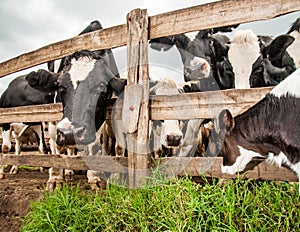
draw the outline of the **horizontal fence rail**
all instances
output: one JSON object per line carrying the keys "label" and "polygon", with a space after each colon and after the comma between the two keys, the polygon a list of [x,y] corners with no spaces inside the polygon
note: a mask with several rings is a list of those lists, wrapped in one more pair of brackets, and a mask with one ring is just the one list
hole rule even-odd
{"label": "horizontal fence rail", "polygon": [[[223,160],[221,157],[166,157],[168,158],[158,159],[154,162],[159,163],[158,170],[162,175],[175,175],[182,176],[186,175],[193,176],[200,176],[231,179],[229,178],[246,178],[268,180],[272,180],[296,182],[298,179],[295,173],[284,167],[280,168],[276,166],[260,160],[254,160],[252,163],[261,162],[251,170],[246,171],[246,172],[234,175],[223,174],[221,171],[221,167]],[[95,156],[77,156],[57,155],[23,154],[19,155],[5,154],[0,154],[0,165],[6,164],[9,165],[24,165],[40,167],[54,167],[66,169],[81,170],[93,170],[101,172],[122,173],[128,173],[127,163],[127,157]]]}
{"label": "horizontal fence rail", "polygon": [[0,108],[0,122],[3,123],[24,122],[39,122],[56,121],[61,120],[62,116],[62,105],[61,103],[57,103],[55,104],[47,104],[31,106],[12,107],[10,108]]}
{"label": "horizontal fence rail", "polygon": [[[300,0],[255,0],[257,1],[249,0],[230,0],[228,1],[220,1],[179,10],[174,11],[149,17],[149,39],[155,38],[215,27],[225,26],[261,20],[271,19],[275,17],[300,10]],[[0,64],[0,77],[34,66],[44,63],[51,60],[59,59],[81,49],[97,50],[117,47],[126,45],[127,35],[127,28],[125,24],[105,29],[74,37],[66,40],[51,44],[31,52],[26,53],[1,63]]]}
{"label": "horizontal fence rail", "polygon": [[[292,12],[300,10],[300,0],[267,0],[263,1],[257,0],[230,0],[211,3],[183,9],[148,17],[148,25],[147,37],[150,39],[204,29],[269,19]],[[214,118],[221,109],[227,108],[235,115],[242,113],[263,98],[273,87],[242,90],[226,90],[210,92],[182,94],[170,96],[149,96],[149,120],[175,119]],[[128,43],[127,24],[120,25],[78,36],[45,46],[34,51],[23,54],[9,60],[0,63],[0,77],[37,65],[64,57],[82,49],[95,50],[114,48],[124,46]],[[187,157],[172,157],[155,160],[161,172],[166,174],[177,173],[181,175],[187,174],[193,176],[203,176],[227,178],[243,177],[257,179],[294,181],[298,180],[295,174],[286,168],[279,168],[258,159],[259,164],[254,169],[238,175],[226,175],[221,172],[222,158],[198,157],[191,158]],[[90,157],[57,155],[8,155],[0,154],[0,164],[38,166],[63,168],[79,170],[93,170],[124,173],[130,172],[131,167],[128,168],[128,159],[115,157],[103,156]],[[50,104],[45,105],[0,109],[0,123],[23,122],[59,121],[62,116],[62,104]],[[111,99],[107,119],[122,119],[122,110],[124,101],[120,99]],[[129,108],[134,108],[135,106],[124,104]]]}
{"label": "horizontal fence rail", "polygon": [[[149,101],[149,106],[150,120],[167,120],[180,119],[184,120],[196,118],[212,118],[216,117],[220,110],[226,108],[230,110],[233,115],[237,115],[247,110],[264,97],[274,87],[264,87],[266,88],[242,89],[234,89],[217,91],[170,95],[160,95],[150,96]],[[0,123],[23,122],[34,122],[57,121],[61,120],[62,116],[62,103],[57,103],[55,104],[48,104],[31,106],[27,106],[7,108],[0,108]],[[119,121],[122,117],[122,113],[123,101],[114,99],[110,99],[107,115],[108,120],[118,119]],[[130,104],[127,108],[131,108]]]}

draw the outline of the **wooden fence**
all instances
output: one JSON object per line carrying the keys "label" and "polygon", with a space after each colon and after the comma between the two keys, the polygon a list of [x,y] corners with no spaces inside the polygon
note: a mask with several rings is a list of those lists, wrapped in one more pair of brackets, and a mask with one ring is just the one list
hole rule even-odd
{"label": "wooden fence", "polygon": [[[116,105],[115,115],[126,122],[127,143],[130,148],[128,158],[104,157],[73,157],[61,155],[20,155],[20,156],[0,154],[0,164],[6,164],[40,166],[53,166],[61,168],[106,171],[128,173],[131,187],[137,185],[142,181],[142,176],[147,175],[150,165],[150,155],[140,155],[139,148],[147,142],[149,120],[205,118],[212,118],[216,116],[216,112],[212,111],[210,107],[222,108],[226,107],[236,115],[246,110],[262,98],[265,94],[269,92],[271,88],[264,88],[244,90],[228,90],[212,92],[181,94],[170,96],[149,96],[148,44],[149,39],[215,27],[225,26],[261,20],[271,19],[288,13],[300,10],[300,0],[242,0],[236,1],[230,0],[211,3],[174,11],[149,17],[146,10],[137,9],[130,12],[127,16],[127,24],[120,25],[78,36],[43,47],[39,49],[8,60],[0,64],[0,77],[52,60],[58,59],[83,49],[96,50],[101,49],[114,48],[127,45],[128,59],[128,84],[125,89],[124,100]],[[160,167],[165,172],[174,172],[179,174],[185,172],[190,175],[203,175],[217,177],[235,178],[236,174],[231,176],[222,174],[220,170],[222,158],[186,158],[170,157],[160,161]],[[0,123],[9,122],[56,121],[61,119],[63,107],[59,104],[49,104],[51,105],[32,106],[7,109],[0,109]],[[276,166],[262,162],[257,167],[242,175],[246,177],[278,180],[297,181],[296,175],[283,167],[279,172]],[[217,94],[220,98],[213,98]],[[222,98],[222,102],[217,100]],[[106,116],[110,119],[110,115]]]}

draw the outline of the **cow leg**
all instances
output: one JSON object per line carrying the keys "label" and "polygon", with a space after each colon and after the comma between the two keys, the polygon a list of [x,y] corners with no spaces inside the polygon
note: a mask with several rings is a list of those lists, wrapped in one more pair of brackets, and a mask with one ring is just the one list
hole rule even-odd
{"label": "cow leg", "polygon": [[[46,146],[44,138],[44,127],[41,125],[37,125],[39,126],[32,126],[32,128],[33,130],[39,145],[38,150],[39,148],[39,153],[42,154],[46,154]],[[41,167],[40,166],[40,171],[41,173],[45,173],[46,172],[45,168]]]}
{"label": "cow leg", "polygon": [[51,167],[49,170],[49,178],[46,185],[46,191],[48,191],[53,192],[55,188],[61,188],[61,187],[63,183],[63,169],[55,168]]}
{"label": "cow leg", "polygon": [[2,153],[8,153],[11,149],[11,130],[9,124],[8,127],[3,126],[2,137],[3,141],[2,142]]}
{"label": "cow leg", "polygon": [[[59,188],[62,186],[63,180],[63,169],[55,168],[54,169],[53,167],[49,169],[49,178],[46,185],[46,190],[49,191],[54,191],[55,188]],[[49,142],[50,146],[51,154],[60,154],[59,150],[56,143],[56,122],[49,122],[48,126]]]}
{"label": "cow leg", "polygon": [[[13,136],[15,139],[15,153],[16,155],[20,155],[21,151],[21,144],[19,138],[16,134],[15,131],[12,131]],[[9,174],[17,174],[18,172],[18,166],[15,166],[14,164],[10,170]]]}
{"label": "cow leg", "polygon": [[93,190],[105,189],[106,183],[107,182],[103,180],[98,176],[99,172],[97,171],[92,170],[88,170],[87,173],[88,182]]}
{"label": "cow leg", "polygon": [[[8,153],[11,149],[11,131],[10,126],[9,124],[5,124],[3,125],[2,138],[2,153]],[[5,177],[5,165],[1,165],[0,168],[0,179],[4,179]]]}
{"label": "cow leg", "polygon": [[50,146],[51,154],[59,154],[56,142],[56,123],[54,122],[49,122],[48,126],[49,142]]}
{"label": "cow leg", "polygon": [[[66,181],[71,180],[75,179],[74,178],[74,174],[75,175],[73,170],[67,169],[65,169],[64,174],[65,179]],[[70,155],[74,155],[74,149],[70,148],[67,148],[67,155],[72,156]]]}
{"label": "cow leg", "polygon": [[115,145],[115,152],[117,157],[125,157],[125,150],[120,144],[116,142]]}

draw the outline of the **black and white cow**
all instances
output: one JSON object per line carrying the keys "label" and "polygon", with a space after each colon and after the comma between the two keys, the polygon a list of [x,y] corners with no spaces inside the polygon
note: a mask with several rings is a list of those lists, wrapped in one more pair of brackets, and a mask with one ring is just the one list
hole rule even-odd
{"label": "black and white cow", "polygon": [[299,68],[300,66],[300,53],[299,49],[300,45],[300,18],[298,18],[291,26],[288,32],[286,33],[288,34],[294,38],[295,40],[287,49],[287,51],[292,58],[294,62],[296,68]]}
{"label": "black and white cow", "polygon": [[234,76],[231,65],[227,58],[227,48],[224,43],[224,39],[219,40],[219,37],[213,35],[213,30],[200,30],[194,38],[191,38],[185,34],[171,36],[150,40],[151,48],[158,50],[169,50],[174,44],[180,53],[180,54],[184,68],[184,80],[187,82],[193,81],[192,86],[187,90],[193,92],[200,91],[205,91],[234,88]]}
{"label": "black and white cow", "polygon": [[[181,143],[183,136],[180,126],[179,120],[165,120],[161,121],[151,121],[149,125],[149,130],[151,134],[153,145],[152,149],[154,150],[155,157],[159,157],[161,153],[164,149],[169,149],[172,154],[176,154],[177,151]],[[171,78],[165,78],[161,80],[154,83],[150,90],[150,95],[175,95],[180,93],[180,92],[176,84]]]}
{"label": "black and white cow", "polygon": [[252,30],[237,30],[230,41],[228,54],[228,58],[233,68],[235,76],[235,88],[244,88],[257,87],[274,86],[279,83],[299,67],[300,54],[298,49],[300,45],[299,26],[299,18],[293,24],[288,32],[288,34],[280,35],[274,38],[267,36],[256,36]]}
{"label": "black and white cow", "polygon": [[245,171],[248,163],[255,157],[261,157],[278,166],[286,165],[297,174],[300,179],[300,94],[300,69],[298,69],[280,83],[268,94],[259,102],[245,112],[235,117],[234,118],[228,110],[223,110],[220,114],[218,123],[220,128],[219,137],[220,141],[216,144],[221,147],[221,153],[224,159],[223,160],[222,172],[229,174]]}
{"label": "black and white cow", "polygon": [[231,39],[229,46],[230,46],[228,53],[228,58],[233,68],[233,71],[235,75],[235,88],[241,89],[246,88],[250,88],[249,80],[252,69],[253,64],[258,58],[261,54],[259,41],[258,37],[254,34],[252,30],[237,30]]}
{"label": "black and white cow", "polygon": [[268,46],[264,47],[262,46],[261,54],[252,66],[252,71],[249,79],[249,83],[251,88],[256,87],[275,86],[283,80],[292,73],[295,69],[294,61],[293,60],[286,51],[289,46],[294,42],[294,38],[288,35],[282,35],[275,38]]}
{"label": "black and white cow", "polygon": [[[6,108],[22,106],[43,104],[52,103],[55,95],[55,90],[57,87],[57,79],[58,75],[44,70],[40,70],[34,71],[26,75],[20,76],[11,81],[7,88],[3,93],[0,99],[0,108]],[[16,141],[16,154],[20,154],[20,147],[18,147],[23,140],[24,142],[24,135],[28,136],[28,131],[33,131],[39,143],[39,149],[42,153],[46,154],[46,146],[44,142],[43,126],[42,123],[15,123],[11,124],[5,123],[1,124],[2,128],[2,136],[3,140],[2,145],[2,153],[8,153],[11,149],[11,135],[13,134]],[[31,78],[49,80],[46,85],[48,90],[49,91],[42,91],[32,88],[28,83],[28,78]],[[17,173],[17,167],[13,167],[9,173]],[[4,178],[4,169],[3,166],[0,170],[1,177]],[[49,79],[49,76],[51,76],[51,82]]]}
{"label": "black and white cow", "polygon": [[[58,95],[61,99],[63,106],[63,119],[57,123],[57,137],[56,141],[59,146],[72,146],[79,145],[86,146],[94,142],[96,138],[96,132],[104,122],[106,115],[107,100],[115,91],[117,96],[123,91],[126,81],[115,76],[108,66],[109,59],[107,59],[110,51],[104,51],[100,54],[85,50],[76,52],[72,55],[67,57],[65,61],[64,68],[60,74],[58,80]],[[48,182],[48,189],[51,190],[54,188],[55,184],[61,182],[63,179],[61,170],[52,169]],[[91,170],[88,174],[88,179],[89,183],[97,185],[98,178]],[[44,85],[35,86],[36,80],[31,78],[29,81],[33,88],[46,89]]]}

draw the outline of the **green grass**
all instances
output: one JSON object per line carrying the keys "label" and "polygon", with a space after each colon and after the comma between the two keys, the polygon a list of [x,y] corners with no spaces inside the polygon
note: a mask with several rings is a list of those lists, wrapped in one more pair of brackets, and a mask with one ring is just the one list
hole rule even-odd
{"label": "green grass", "polygon": [[155,231],[265,231],[299,231],[300,225],[300,204],[297,184],[262,182],[258,182],[247,180],[232,180],[223,185],[215,178],[212,183],[196,184],[187,177],[169,182],[158,181],[156,185],[152,183],[151,187],[147,187],[139,189],[128,189],[114,185],[108,185],[106,191],[96,194],[80,190],[80,186],[74,187],[67,186],[52,193],[47,193],[42,201],[32,203],[30,212],[24,220],[21,231]]}

